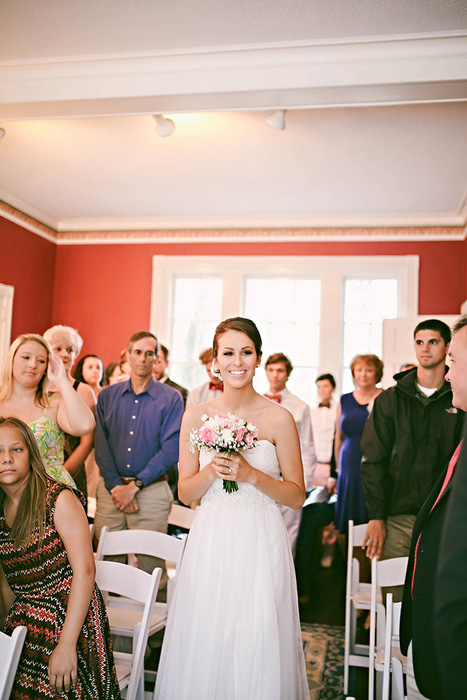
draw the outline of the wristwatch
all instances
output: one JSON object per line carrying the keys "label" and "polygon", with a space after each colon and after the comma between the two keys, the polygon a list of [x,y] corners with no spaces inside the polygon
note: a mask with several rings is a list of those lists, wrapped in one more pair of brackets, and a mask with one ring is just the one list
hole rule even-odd
{"label": "wristwatch", "polygon": [[144,487],[144,485],[141,479],[136,478],[135,480],[134,478],[134,483],[139,490],[143,489]]}

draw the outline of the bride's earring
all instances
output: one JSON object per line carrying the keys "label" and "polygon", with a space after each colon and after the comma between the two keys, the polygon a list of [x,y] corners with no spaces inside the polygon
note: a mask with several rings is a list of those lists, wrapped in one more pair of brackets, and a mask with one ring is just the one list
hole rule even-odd
{"label": "bride's earring", "polygon": [[217,376],[221,377],[220,376],[220,370],[217,366],[213,364],[211,367],[211,372]]}

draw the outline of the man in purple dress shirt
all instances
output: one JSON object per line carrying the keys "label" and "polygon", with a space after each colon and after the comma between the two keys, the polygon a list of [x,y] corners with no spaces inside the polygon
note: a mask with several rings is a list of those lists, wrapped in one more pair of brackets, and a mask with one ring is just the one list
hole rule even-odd
{"label": "man in purple dress shirt", "polygon": [[[151,332],[141,331],[131,336],[128,346],[128,358],[131,368],[131,376],[129,380],[106,387],[100,394],[97,406],[95,445],[96,460],[102,475],[97,488],[97,503],[95,519],[96,537],[106,524],[110,530],[145,529],[167,533],[167,521],[173,499],[167,480],[166,470],[178,461],[180,427],[184,409],[182,397],[178,391],[154,380],[152,371],[158,348],[157,338]],[[156,565],[165,569],[163,561],[153,557],[138,556],[139,567],[151,573]]]}

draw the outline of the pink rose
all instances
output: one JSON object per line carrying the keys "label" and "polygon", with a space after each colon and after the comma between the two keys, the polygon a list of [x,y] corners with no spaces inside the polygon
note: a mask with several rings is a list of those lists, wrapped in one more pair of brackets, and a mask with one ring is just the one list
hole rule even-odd
{"label": "pink rose", "polygon": [[245,442],[248,447],[252,447],[253,446],[254,438],[252,434],[250,433],[245,436]]}
{"label": "pink rose", "polygon": [[237,432],[236,437],[236,441],[239,445],[241,443],[246,431],[244,428],[240,428]]}
{"label": "pink rose", "polygon": [[205,443],[211,446],[213,443],[214,433],[212,429],[207,426],[203,426],[199,431],[199,438]]}

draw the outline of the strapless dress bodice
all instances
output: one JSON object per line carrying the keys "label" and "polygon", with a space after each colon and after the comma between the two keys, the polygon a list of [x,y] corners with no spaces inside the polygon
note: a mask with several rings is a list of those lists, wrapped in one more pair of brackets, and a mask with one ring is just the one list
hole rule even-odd
{"label": "strapless dress bodice", "polygon": [[[248,505],[271,506],[278,507],[278,503],[249,483],[238,482],[238,490],[229,494],[223,488],[223,480],[218,478],[213,483],[201,499],[201,504],[217,502],[227,505],[237,506],[243,504]],[[277,457],[275,445],[267,440],[259,440],[254,448],[242,452],[243,457],[251,466],[276,479],[280,478],[280,467]],[[208,465],[215,454],[215,450],[203,449],[200,453],[200,470]]]}

